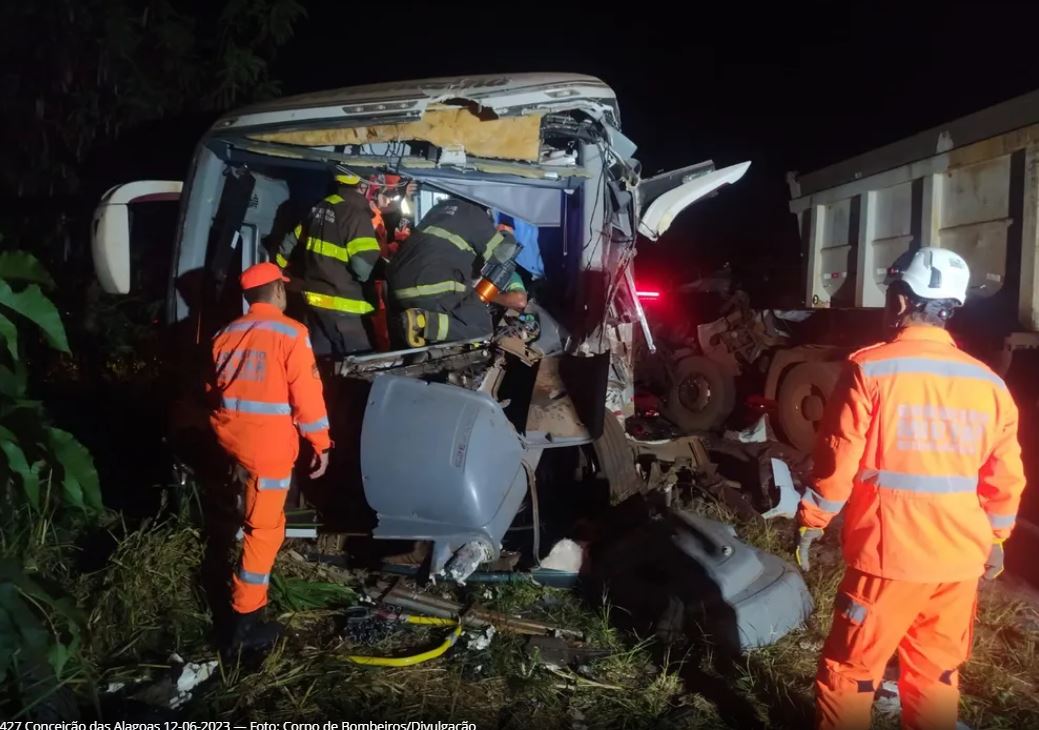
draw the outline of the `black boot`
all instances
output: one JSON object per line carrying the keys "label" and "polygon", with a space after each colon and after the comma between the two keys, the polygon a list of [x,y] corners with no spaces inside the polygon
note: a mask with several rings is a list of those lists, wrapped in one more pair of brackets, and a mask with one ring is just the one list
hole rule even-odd
{"label": "black boot", "polygon": [[275,621],[267,621],[262,618],[263,608],[244,614],[235,614],[232,620],[228,639],[225,644],[223,652],[225,659],[234,660],[237,656],[247,654],[265,656],[274,646],[283,633],[283,626]]}

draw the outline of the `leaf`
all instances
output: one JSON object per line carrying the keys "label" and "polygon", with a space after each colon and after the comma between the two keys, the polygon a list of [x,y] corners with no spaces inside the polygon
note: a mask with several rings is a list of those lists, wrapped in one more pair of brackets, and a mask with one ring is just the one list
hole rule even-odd
{"label": "leaf", "polygon": [[62,594],[55,596],[42,585],[28,575],[23,572],[15,582],[21,591],[52,610],[54,615],[62,617],[67,623],[67,627],[74,638],[79,636],[81,627],[85,626],[86,616],[69,595]]}
{"label": "leaf", "polygon": [[0,394],[14,399],[21,399],[25,394],[27,383],[27,371],[24,365],[20,360],[16,360],[12,369],[4,365],[0,365]]}
{"label": "leaf", "polygon": [[59,641],[55,641],[50,648],[47,654],[48,661],[53,669],[57,678],[60,679],[65,666],[77,648],[74,644],[79,643],[75,641],[69,647]]}
{"label": "leaf", "polygon": [[[12,658],[19,647],[20,639],[16,626],[12,618],[0,601],[0,680],[6,675]],[[0,586],[1,592],[5,586]]]}
{"label": "leaf", "polygon": [[7,428],[0,426],[0,448],[6,457],[8,469],[19,476],[27,499],[32,507],[37,510],[39,509],[39,479],[37,473],[29,464],[15,434]]}
{"label": "leaf", "polygon": [[12,362],[16,363],[19,361],[18,350],[18,334],[16,325],[8,318],[0,313],[0,335],[4,338],[8,350],[11,355]]}
{"label": "leaf", "polygon": [[41,655],[47,651],[49,640],[51,635],[44,627],[40,620],[21,597],[16,586],[12,584],[0,585],[0,607],[7,612],[15,625],[19,653]]}
{"label": "leaf", "polygon": [[63,489],[66,500],[83,510],[100,512],[103,508],[98,475],[91,454],[72,434],[49,426],[46,430],[48,443],[54,457],[62,467]]}
{"label": "leaf", "polygon": [[0,281],[0,304],[9,308],[27,318],[40,328],[51,347],[63,352],[70,352],[65,331],[58,311],[54,305],[42,292],[37,284],[32,284],[22,291],[14,292],[6,281]]}
{"label": "leaf", "polygon": [[35,256],[27,252],[21,251],[7,251],[0,253],[0,279],[28,281],[37,283],[49,290],[55,287],[54,281],[44,267]]}

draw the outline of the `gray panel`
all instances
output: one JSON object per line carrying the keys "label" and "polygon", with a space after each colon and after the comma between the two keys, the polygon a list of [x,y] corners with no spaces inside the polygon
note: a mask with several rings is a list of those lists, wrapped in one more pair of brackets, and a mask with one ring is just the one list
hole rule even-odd
{"label": "gray panel", "polygon": [[[673,510],[677,525],[672,537],[674,544],[701,567],[720,592],[720,598],[734,615],[740,649],[767,646],[804,623],[813,610],[813,602],[800,574],[777,556],[757,550],[735,539],[731,526],[683,511]],[[707,624],[713,623],[709,614]]]}
{"label": "gray panel", "polygon": [[438,571],[448,556],[464,544],[475,539],[485,543],[496,556],[503,536],[517,512],[526,491],[526,477],[521,465],[523,451],[519,438],[498,403],[485,394],[448,385],[383,374],[374,379],[363,422],[361,441],[361,462],[365,494],[369,504],[378,514],[379,524],[372,534],[379,538],[435,541],[433,572]]}
{"label": "gray panel", "polygon": [[243,222],[241,232],[243,240],[242,263],[243,270],[254,264],[268,260],[267,252],[262,249],[262,243],[270,235],[281,206],[289,200],[289,188],[286,181],[254,172],[255,186]]}

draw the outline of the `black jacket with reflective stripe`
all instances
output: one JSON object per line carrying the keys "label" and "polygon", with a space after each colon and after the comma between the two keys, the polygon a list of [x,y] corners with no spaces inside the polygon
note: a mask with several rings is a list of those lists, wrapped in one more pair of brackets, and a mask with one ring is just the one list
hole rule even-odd
{"label": "black jacket with reflective stripe", "polygon": [[373,309],[366,301],[362,289],[362,283],[367,281],[379,258],[379,248],[371,222],[370,208],[367,200],[352,187],[341,187],[338,192],[315,204],[299,229],[297,259],[301,265],[301,273],[304,291],[336,297],[359,303],[354,307],[321,307],[354,314],[362,314]]}
{"label": "black jacket with reflective stripe", "polygon": [[[425,296],[416,296],[416,289],[429,291],[439,285],[442,291],[426,294],[438,298],[461,298],[471,292],[485,260],[508,261],[515,257],[520,249],[511,233],[498,231],[484,210],[478,205],[452,197],[437,204],[423,218],[390,261],[386,273],[390,294],[399,305],[405,307],[419,305]],[[456,285],[451,291],[447,287],[452,283]],[[399,292],[412,296],[398,296]]]}

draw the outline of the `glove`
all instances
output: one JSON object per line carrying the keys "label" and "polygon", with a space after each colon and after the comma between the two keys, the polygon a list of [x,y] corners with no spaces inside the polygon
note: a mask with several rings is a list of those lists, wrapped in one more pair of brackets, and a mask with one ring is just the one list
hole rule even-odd
{"label": "glove", "polygon": [[820,528],[814,528],[802,526],[798,528],[799,536],[799,541],[795,555],[798,566],[806,573],[810,570],[810,548],[813,542],[823,536],[823,530]]}
{"label": "glove", "polygon": [[985,568],[984,579],[989,580],[994,580],[1004,572],[1004,550],[1002,542],[995,542],[985,563]]}

